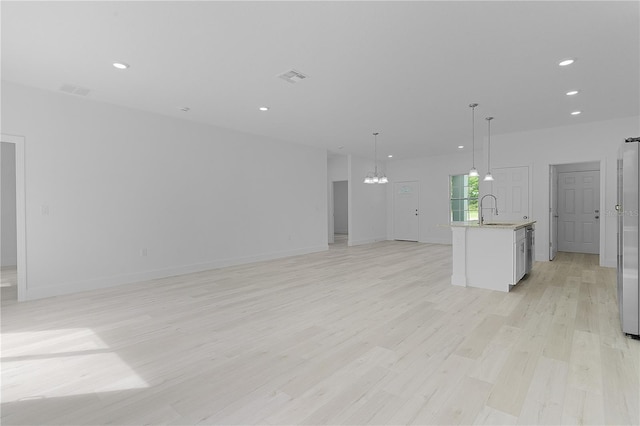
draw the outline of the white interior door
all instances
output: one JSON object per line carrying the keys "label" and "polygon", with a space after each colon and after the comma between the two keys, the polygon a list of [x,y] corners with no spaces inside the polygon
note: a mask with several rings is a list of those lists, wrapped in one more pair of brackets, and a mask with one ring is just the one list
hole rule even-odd
{"label": "white interior door", "polygon": [[419,241],[419,224],[418,181],[410,182],[398,182],[394,183],[394,240]]}
{"label": "white interior door", "polygon": [[549,213],[550,233],[549,237],[550,245],[549,259],[553,260],[557,254],[558,248],[558,178],[558,174],[556,166],[550,166],[550,206]]}
{"label": "white interior door", "polygon": [[[498,216],[494,210],[486,210],[484,217],[500,222],[504,222],[521,221],[529,219],[530,215],[529,210],[529,170],[528,166],[523,166],[519,167],[494,168],[492,172],[494,179],[491,186],[491,193],[497,197]],[[493,202],[488,197],[485,201]],[[487,204],[483,207],[492,207]]]}
{"label": "white interior door", "polygon": [[558,174],[559,183],[558,190],[558,251],[599,254],[599,179],[599,171],[577,171],[575,172],[563,172]]}

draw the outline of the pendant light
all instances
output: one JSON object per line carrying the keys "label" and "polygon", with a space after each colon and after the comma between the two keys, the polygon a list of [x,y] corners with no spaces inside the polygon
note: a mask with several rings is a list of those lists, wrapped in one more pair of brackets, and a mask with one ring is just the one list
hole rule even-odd
{"label": "pendant light", "polygon": [[494,179],[491,173],[491,147],[490,143],[491,129],[490,124],[494,117],[486,117],[486,118],[488,125],[488,171],[484,178],[484,181],[494,181]]}
{"label": "pendant light", "polygon": [[384,173],[378,172],[377,163],[377,140],[378,132],[373,132],[374,140],[374,172],[369,172],[364,179],[364,183],[369,184],[384,184],[388,183],[388,179]]}
{"label": "pendant light", "polygon": [[472,167],[469,173],[470,178],[471,177],[478,177],[479,175],[478,171],[475,166],[475,133],[474,129],[475,125],[475,120],[474,115],[475,109],[478,105],[478,103],[472,103],[468,106],[472,108]]}

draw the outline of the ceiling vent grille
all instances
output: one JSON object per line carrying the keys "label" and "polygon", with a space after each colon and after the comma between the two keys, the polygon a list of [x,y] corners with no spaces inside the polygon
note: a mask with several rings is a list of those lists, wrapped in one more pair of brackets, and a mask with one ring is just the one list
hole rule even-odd
{"label": "ceiling vent grille", "polygon": [[286,72],[278,76],[280,78],[290,83],[296,83],[301,81],[307,78],[308,76],[298,71],[292,69],[292,70]]}
{"label": "ceiling vent grille", "polygon": [[62,84],[64,85],[60,86],[60,91],[62,91],[66,93],[73,94],[81,96],[87,96],[90,92],[90,90],[85,88],[80,87],[68,84]]}

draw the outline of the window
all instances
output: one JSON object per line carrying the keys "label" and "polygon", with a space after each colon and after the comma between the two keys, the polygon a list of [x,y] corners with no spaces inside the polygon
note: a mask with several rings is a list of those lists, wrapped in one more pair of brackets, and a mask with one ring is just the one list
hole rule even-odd
{"label": "window", "polygon": [[450,178],[450,222],[478,220],[478,205],[479,183],[479,177],[470,177],[467,175],[452,175]]}

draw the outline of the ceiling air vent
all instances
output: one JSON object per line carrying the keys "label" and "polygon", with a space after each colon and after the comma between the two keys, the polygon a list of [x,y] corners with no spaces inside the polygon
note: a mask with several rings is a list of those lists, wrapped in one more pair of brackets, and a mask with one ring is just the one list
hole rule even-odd
{"label": "ceiling air vent", "polygon": [[85,88],[80,87],[68,84],[62,84],[64,85],[60,86],[60,90],[66,93],[73,94],[81,96],[87,96],[90,92],[90,90]]}
{"label": "ceiling air vent", "polygon": [[291,70],[280,75],[278,77],[290,83],[296,83],[301,81],[308,77],[298,71],[291,69],[293,70]]}

